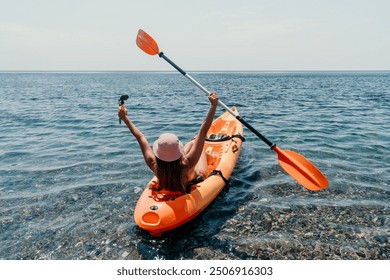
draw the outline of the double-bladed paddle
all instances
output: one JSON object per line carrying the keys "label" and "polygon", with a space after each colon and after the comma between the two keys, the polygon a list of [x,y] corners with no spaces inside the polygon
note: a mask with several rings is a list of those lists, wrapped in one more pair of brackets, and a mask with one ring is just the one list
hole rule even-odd
{"label": "double-bladed paddle", "polygon": [[[288,150],[282,150],[270,141],[254,128],[247,122],[233,111],[220,100],[219,101],[219,105],[220,105],[268,145],[271,149],[277,153],[279,163],[284,170],[304,187],[313,191],[318,191],[327,187],[329,183],[326,177],[311,162],[301,155],[295,152]],[[140,29],[137,34],[136,43],[141,50],[150,55],[158,55],[165,60],[172,66],[193,83],[205,93],[209,95],[209,91],[173,62],[160,51],[156,42],[152,37],[142,30]]]}

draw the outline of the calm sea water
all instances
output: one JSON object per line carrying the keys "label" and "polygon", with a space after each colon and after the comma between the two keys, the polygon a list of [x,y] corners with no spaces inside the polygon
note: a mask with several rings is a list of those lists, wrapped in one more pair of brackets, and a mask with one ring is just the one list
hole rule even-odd
{"label": "calm sea water", "polygon": [[390,72],[368,72],[206,73],[194,73],[193,77],[209,89],[217,91],[225,104],[237,106],[242,116],[263,134],[282,148],[297,151],[314,163],[329,179],[330,187],[320,192],[311,192],[300,186],[279,167],[276,154],[248,130],[242,152],[231,179],[231,186],[228,193],[218,198],[202,215],[183,227],[160,237],[153,237],[139,229],[133,221],[133,211],[141,191],[152,175],[144,163],[137,144],[124,125],[118,125],[117,100],[122,93],[131,96],[126,103],[130,116],[152,143],[161,132],[176,132],[185,143],[194,136],[209,107],[207,97],[178,73],[135,73],[131,72],[87,73],[4,73],[0,74],[0,259],[390,259]]}

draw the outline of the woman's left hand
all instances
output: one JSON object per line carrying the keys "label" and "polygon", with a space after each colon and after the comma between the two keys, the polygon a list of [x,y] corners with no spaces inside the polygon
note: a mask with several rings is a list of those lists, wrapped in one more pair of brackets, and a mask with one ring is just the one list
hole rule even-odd
{"label": "woman's left hand", "polygon": [[119,106],[118,112],[118,116],[121,120],[125,121],[128,117],[127,116],[127,110],[125,106],[124,105],[120,105],[122,106]]}

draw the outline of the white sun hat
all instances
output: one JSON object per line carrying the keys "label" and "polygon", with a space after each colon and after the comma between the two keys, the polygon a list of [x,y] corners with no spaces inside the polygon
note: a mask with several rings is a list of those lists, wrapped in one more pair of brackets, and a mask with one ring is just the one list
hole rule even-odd
{"label": "white sun hat", "polygon": [[159,136],[159,138],[154,142],[153,147],[153,151],[156,157],[163,161],[170,162],[176,161],[177,160],[184,154],[183,145],[182,143],[176,135],[172,133],[164,133]]}

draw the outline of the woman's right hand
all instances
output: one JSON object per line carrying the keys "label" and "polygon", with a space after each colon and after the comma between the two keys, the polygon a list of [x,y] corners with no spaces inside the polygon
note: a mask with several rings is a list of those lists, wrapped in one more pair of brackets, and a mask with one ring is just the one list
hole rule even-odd
{"label": "woman's right hand", "polygon": [[209,100],[212,106],[217,106],[218,104],[219,98],[216,92],[211,92],[208,97]]}
{"label": "woman's right hand", "polygon": [[118,116],[120,119],[124,121],[128,119],[127,114],[127,110],[125,106],[124,105],[120,105],[122,106],[119,106],[118,111]]}

